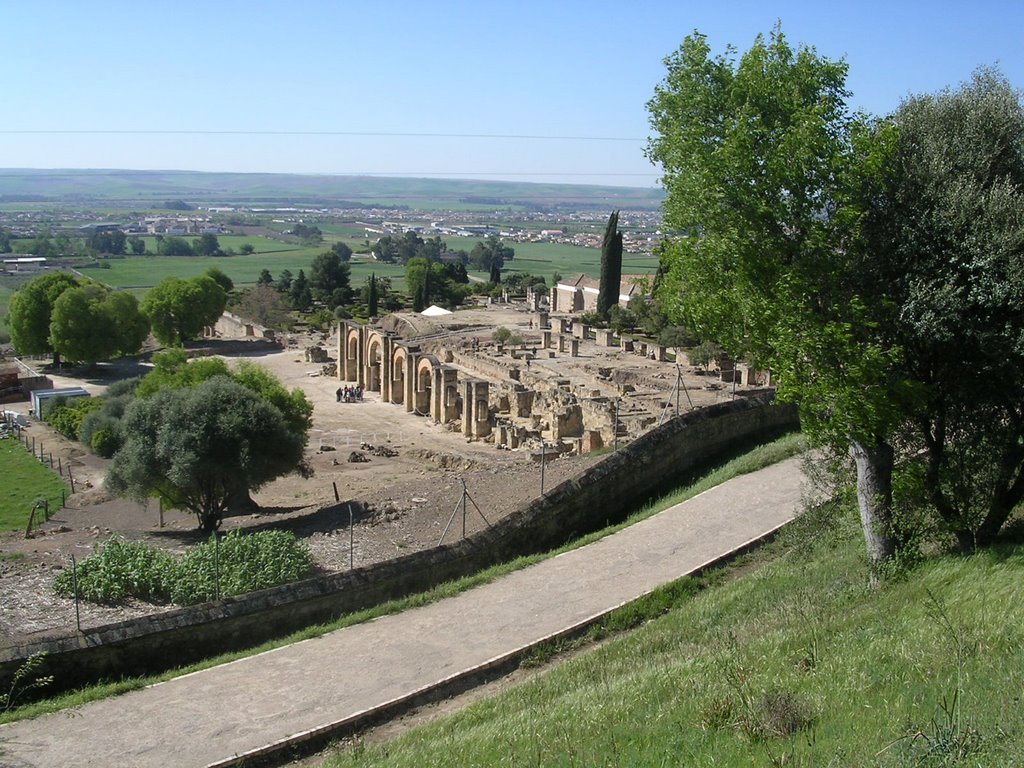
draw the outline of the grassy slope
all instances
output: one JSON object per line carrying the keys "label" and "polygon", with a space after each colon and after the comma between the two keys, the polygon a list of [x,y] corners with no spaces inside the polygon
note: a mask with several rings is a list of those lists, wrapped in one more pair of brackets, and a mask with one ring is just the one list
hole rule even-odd
{"label": "grassy slope", "polygon": [[[1011,766],[1024,764],[1024,714],[1018,704],[1024,688],[1024,613],[1020,609],[1024,546],[967,557],[938,557],[879,592],[868,591],[854,512],[847,508],[833,525],[798,523],[766,551],[752,555],[753,572],[689,597],[685,587],[668,593],[675,606],[665,615],[621,639],[555,668],[541,677],[379,747],[359,748],[330,760],[330,766],[555,765],[804,765],[808,766],[931,765]],[[971,754],[963,763],[943,761],[962,747]],[[777,734],[804,718],[810,725],[789,735]]]}
{"label": "grassy slope", "polygon": [[0,489],[0,531],[23,530],[27,523],[30,510],[37,499],[46,498],[49,502],[51,511],[59,509],[61,504],[61,492],[67,487],[56,473],[32,457],[26,449],[13,439],[0,440],[0,475],[3,479]]}

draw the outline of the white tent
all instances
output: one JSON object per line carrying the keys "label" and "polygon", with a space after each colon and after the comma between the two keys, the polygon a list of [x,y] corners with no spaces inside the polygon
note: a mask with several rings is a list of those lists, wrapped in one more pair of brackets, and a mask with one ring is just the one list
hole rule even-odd
{"label": "white tent", "polygon": [[432,305],[421,312],[421,316],[430,317],[434,317],[448,315],[452,314],[452,312],[443,308],[433,305]]}

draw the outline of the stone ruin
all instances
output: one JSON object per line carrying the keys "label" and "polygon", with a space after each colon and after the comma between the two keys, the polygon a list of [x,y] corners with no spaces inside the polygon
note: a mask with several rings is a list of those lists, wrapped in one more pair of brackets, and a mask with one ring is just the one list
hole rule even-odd
{"label": "stone ruin", "polygon": [[[529,340],[519,348],[510,349],[449,334],[435,334],[411,340],[403,339],[396,331],[342,320],[338,331],[337,376],[340,381],[361,386],[366,392],[380,392],[381,399],[464,435],[467,439],[488,441],[503,449],[555,447],[557,451],[585,453],[633,438],[661,422],[669,408],[679,409],[679,393],[667,395],[678,376],[665,348],[643,342],[619,340],[609,331],[594,329],[568,318],[551,318],[545,308],[531,313]],[[627,360],[631,354],[642,358],[650,365],[665,363],[663,372],[656,376],[576,362],[587,376],[560,376],[531,362],[579,358],[582,344],[593,344]],[[764,382],[765,374],[735,368],[728,375]]]}

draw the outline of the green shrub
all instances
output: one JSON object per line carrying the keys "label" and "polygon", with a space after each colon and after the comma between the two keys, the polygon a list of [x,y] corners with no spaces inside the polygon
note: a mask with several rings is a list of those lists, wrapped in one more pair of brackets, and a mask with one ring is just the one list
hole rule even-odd
{"label": "green shrub", "polygon": [[[161,600],[169,591],[169,579],[174,566],[174,557],[142,542],[132,542],[115,535],[93,555],[83,560],[77,567],[78,592],[82,600],[106,604],[119,602],[131,597],[150,600]],[[72,570],[65,570],[58,574],[54,582],[54,588],[57,594],[66,597],[74,597],[74,578]]]}
{"label": "green shrub", "polygon": [[54,398],[52,406],[45,410],[45,420],[59,433],[72,440],[78,440],[83,422],[87,415],[100,409],[103,404],[101,399],[88,397],[69,400],[59,398]]}
{"label": "green shrub", "polygon": [[[98,552],[82,561],[77,568],[79,596],[87,601],[106,604],[119,602],[131,597],[153,601],[187,605],[223,597],[250,592],[298,580],[307,575],[313,566],[308,548],[287,531],[266,531],[248,535],[233,531],[221,539],[218,545],[214,536],[178,558],[141,542],[129,542],[117,536],[112,537]],[[65,570],[53,581],[56,594],[66,597],[74,596],[73,572]]]}
{"label": "green shrub", "polygon": [[101,428],[93,433],[90,440],[90,449],[97,455],[103,458],[111,458],[120,445],[120,440],[115,432],[109,429]]}

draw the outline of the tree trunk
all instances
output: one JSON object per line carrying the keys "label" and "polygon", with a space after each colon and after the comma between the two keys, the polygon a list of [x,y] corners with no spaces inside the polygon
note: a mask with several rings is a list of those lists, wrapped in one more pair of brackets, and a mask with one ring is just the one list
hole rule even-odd
{"label": "tree trunk", "polygon": [[871,568],[870,579],[873,586],[878,584],[880,569],[895,554],[896,544],[892,522],[892,477],[894,461],[894,453],[891,446],[880,441],[872,445],[866,445],[856,440],[851,440],[850,451],[856,465],[858,505]]}

